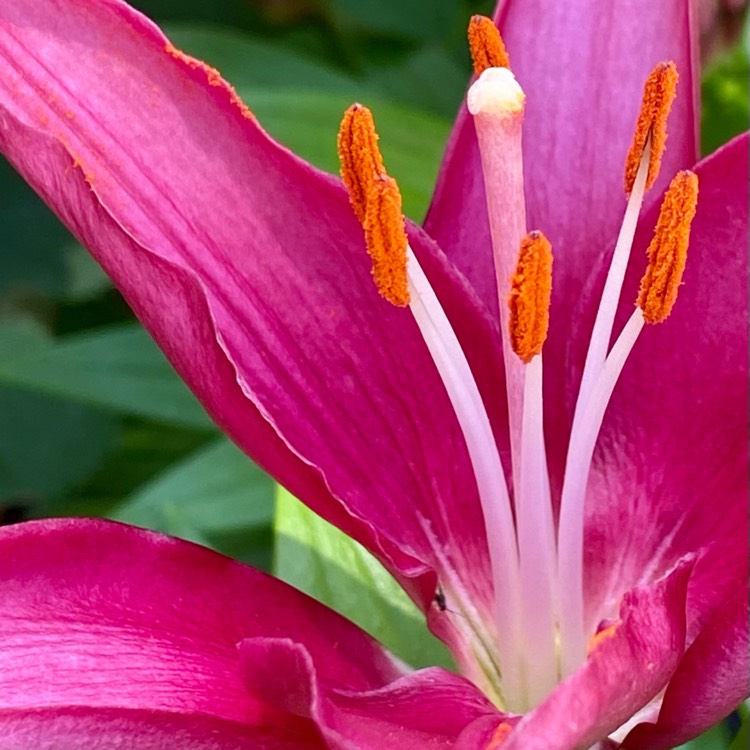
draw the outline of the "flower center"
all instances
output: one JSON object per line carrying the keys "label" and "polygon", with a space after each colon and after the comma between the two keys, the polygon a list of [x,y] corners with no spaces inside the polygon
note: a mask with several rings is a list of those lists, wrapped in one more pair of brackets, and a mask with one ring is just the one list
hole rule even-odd
{"label": "flower center", "polygon": [[478,78],[468,92],[467,105],[474,118],[482,164],[497,284],[508,404],[513,486],[511,496],[484,402],[458,338],[407,240],[397,183],[386,174],[371,113],[355,103],[344,115],[338,141],[343,176],[355,214],[363,226],[377,290],[392,304],[410,309],[445,387],[466,444],[480,497],[490,557],[497,643],[490,643],[482,627],[472,626],[482,684],[508,710],[522,713],[540,702],[559,681],[582,665],[596,623],[585,623],[583,601],[583,533],[584,503],[595,444],[609,400],[626,360],[645,324],[663,321],[674,303],[684,267],[690,228],[697,201],[697,176],[688,172],[679,173],[666,191],[634,313],[609,350],[615,315],[644,194],[657,178],[666,136],[666,122],[678,77],[673,63],[660,63],[646,82],[643,104],[624,171],[628,202],[592,333],[571,429],[557,528],[555,523],[545,449],[542,348],[547,334],[551,289],[552,249],[541,231],[527,233],[521,143],[525,95],[508,67],[508,56],[492,20],[474,16],[468,32]]}

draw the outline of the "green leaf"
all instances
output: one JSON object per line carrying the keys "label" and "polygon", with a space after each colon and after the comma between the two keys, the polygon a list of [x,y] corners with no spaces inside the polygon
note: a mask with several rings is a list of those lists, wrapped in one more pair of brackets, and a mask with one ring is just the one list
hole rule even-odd
{"label": "green leaf", "polygon": [[30,350],[9,353],[0,359],[0,383],[38,391],[123,413],[139,415],[175,424],[212,430],[216,427],[143,329],[135,325],[129,324],[65,337]]}
{"label": "green leaf", "polygon": [[394,653],[415,667],[439,664],[451,668],[452,661],[445,648],[427,629],[422,615],[382,565],[359,544],[314,514],[280,487],[277,493],[275,532],[274,572],[277,576],[336,610],[376,637]]}
{"label": "green leaf", "polygon": [[391,35],[417,41],[444,39],[450,37],[464,22],[464,11],[461,0],[442,0],[438,2],[431,0],[378,0],[378,2],[363,2],[359,0],[331,0],[336,22],[348,30],[354,29],[371,33]]}
{"label": "green leaf", "polygon": [[702,149],[705,154],[710,153],[734,136],[746,130],[748,126],[748,77],[750,73],[750,64],[748,60],[748,52],[744,44],[739,46],[721,58],[705,71],[702,84]]}
{"label": "green leaf", "polygon": [[58,297],[64,293],[68,281],[62,245],[69,241],[69,234],[57,219],[4,159],[0,159],[0,193],[3,197],[0,203],[0,226],[2,230],[2,239],[0,247],[0,297],[9,293],[42,295],[48,297]]}
{"label": "green leaf", "polygon": [[744,702],[738,710],[740,721],[740,727],[728,750],[746,750],[750,745],[750,711],[748,707],[748,702]]}
{"label": "green leaf", "polygon": [[93,472],[116,441],[118,427],[111,417],[80,405],[43,395],[6,387],[0,388],[0,501],[12,500],[36,503],[61,493],[73,485],[84,480]]}
{"label": "green leaf", "polygon": [[[36,504],[59,495],[73,485],[86,479],[98,466],[106,454],[114,447],[118,432],[117,424],[112,418],[80,405],[42,394],[27,391],[0,384],[0,502],[12,501]],[[30,356],[49,345],[49,337],[39,325],[28,319],[0,321],[0,365],[13,355]]]}
{"label": "green leaf", "polygon": [[258,527],[269,526],[272,522],[274,486],[273,481],[232,443],[224,438],[212,443],[169,468],[137,491],[110,516],[114,519],[140,526],[180,535],[179,528],[195,530],[204,542],[211,534],[254,530]]}
{"label": "green leaf", "polygon": [[291,50],[288,45],[276,44],[226,28],[186,23],[182,24],[171,23],[165,27],[166,33],[174,44],[189,54],[205,61],[219,70],[223,77],[236,88],[270,88],[282,86],[299,90],[309,88],[344,91],[350,90],[354,84],[353,78],[312,58]]}
{"label": "green leaf", "polygon": [[[368,99],[366,103],[373,111],[380,137],[380,142],[388,172],[398,180],[404,202],[405,213],[418,221],[423,217],[430,200],[445,142],[450,129],[450,122],[438,117],[375,99]],[[353,102],[350,96],[317,92],[287,91],[242,90],[243,98],[258,117],[261,123],[272,135],[301,156],[324,170],[337,173],[339,168],[336,147],[337,132],[344,111]]]}

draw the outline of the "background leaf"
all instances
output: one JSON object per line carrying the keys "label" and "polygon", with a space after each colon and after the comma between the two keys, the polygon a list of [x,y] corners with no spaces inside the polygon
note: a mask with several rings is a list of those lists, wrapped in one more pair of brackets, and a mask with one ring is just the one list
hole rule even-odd
{"label": "background leaf", "polygon": [[275,521],[274,574],[334,609],[373,634],[392,651],[414,667],[439,664],[451,668],[452,661],[445,647],[427,631],[423,616],[381,564],[359,544],[318,517],[283,489],[278,488]]}

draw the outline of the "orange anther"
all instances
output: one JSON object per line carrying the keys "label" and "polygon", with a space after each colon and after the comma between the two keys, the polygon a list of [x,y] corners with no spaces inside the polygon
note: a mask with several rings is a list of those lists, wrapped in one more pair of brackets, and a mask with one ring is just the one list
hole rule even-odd
{"label": "orange anther", "polygon": [[678,173],[671,182],[661,206],[654,236],[647,250],[648,266],[641,283],[637,304],[642,310],[646,323],[660,323],[668,317],[676,300],[685,267],[690,234],[691,224],[696,212],[699,185],[697,174],[687,170]]}
{"label": "orange anther", "polygon": [[493,67],[510,67],[509,57],[499,32],[492,19],[481,15],[473,15],[468,28],[468,37],[471,54],[476,74],[480,75],[487,69]]}
{"label": "orange anther", "polygon": [[378,144],[378,136],[371,111],[361,104],[353,104],[346,111],[338,133],[338,150],[341,166],[341,176],[348,190],[351,204],[360,223],[364,223],[367,209],[367,197],[372,183],[380,175],[386,173]]}
{"label": "orange anther", "polygon": [[407,281],[407,254],[408,240],[406,235],[400,194],[396,180],[385,175],[380,175],[371,184],[366,200],[366,214],[364,222],[366,244],[373,263],[372,274],[379,293],[387,300],[397,306],[405,306],[409,304],[410,298]]}
{"label": "orange anther", "polygon": [[626,160],[625,171],[625,188],[628,193],[632,191],[641,160],[649,138],[651,150],[646,185],[647,189],[651,187],[658,176],[667,137],[667,119],[676,94],[676,88],[679,76],[675,62],[660,62],[650,74],[644,86],[643,100],[631,146]]}
{"label": "orange anther", "polygon": [[510,320],[510,337],[512,348],[523,362],[528,363],[535,356],[540,353],[548,332],[551,286],[552,254],[550,242],[540,231],[533,231],[522,240],[516,270],[511,279],[511,291],[509,296]]}

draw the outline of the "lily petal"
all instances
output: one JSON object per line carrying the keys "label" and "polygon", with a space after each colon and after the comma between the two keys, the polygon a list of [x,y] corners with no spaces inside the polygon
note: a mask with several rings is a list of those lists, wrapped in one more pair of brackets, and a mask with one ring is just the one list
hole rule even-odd
{"label": "lily petal", "polygon": [[[524,165],[528,227],[543,229],[555,249],[556,264],[550,336],[545,351],[547,362],[564,360],[562,344],[552,356],[554,340],[570,340],[570,300],[574,300],[581,268],[589,268],[615,236],[624,210],[623,165],[641,102],[643,82],[655,64],[669,58],[677,63],[681,76],[680,92],[671,117],[669,142],[655,196],[677,169],[692,166],[697,156],[698,85],[697,28],[689,0],[667,0],[657,3],[646,0],[602,4],[594,0],[576,0],[551,4],[542,0],[500,0],[494,15],[508,49],[513,70],[527,96],[524,126]],[[492,312],[498,309],[485,204],[483,179],[472,118],[463,106],[452,135],[425,227],[464,273]]]}
{"label": "lily petal", "polygon": [[239,646],[245,682],[251,694],[261,695],[280,710],[313,721],[332,750],[380,750],[385,744],[417,750],[421,748],[452,748],[457,737],[467,725],[483,716],[498,716],[496,709],[473,685],[463,678],[439,668],[430,668],[406,675],[380,688],[369,690],[344,690],[322,677],[305,647],[288,639],[255,639],[244,640]]}
{"label": "lily petal", "polygon": [[[374,551],[427,609],[434,589],[434,574],[411,584],[406,579],[449,568],[474,571],[466,586],[479,603],[489,595],[478,582],[489,579],[482,518],[465,445],[441,381],[410,315],[387,304],[374,289],[361,231],[339,181],[315,171],[272,141],[215,71],[171,48],[155,26],[120,0],[20,0],[0,8],[0,51],[8,72],[0,82],[0,148],[103,265],[179,371],[221,425],[249,453],[307,504]],[[466,344],[479,372],[488,370],[491,327],[473,298],[457,291],[444,296],[449,315],[472,333]],[[435,286],[447,288],[464,284],[424,235],[412,228],[414,251],[436,273]],[[437,560],[436,549],[447,551],[447,559]]]}
{"label": "lily petal", "polygon": [[750,672],[748,625],[748,606],[745,585],[740,582],[731,601],[714,615],[710,623],[703,629],[687,651],[666,691],[656,724],[640,724],[625,739],[622,747],[636,750],[668,750],[704,732],[716,722],[717,718],[729,714],[750,692],[749,676]]}
{"label": "lily petal", "polygon": [[589,747],[615,730],[665,688],[683,653],[686,632],[685,617],[687,587],[693,564],[687,560],[681,562],[667,577],[649,587],[637,588],[624,595],[618,621],[609,632],[600,634],[600,641],[582,667],[568,679],[561,683],[541,705],[523,717],[502,748],[508,750],[568,750],[572,748]]}
{"label": "lily petal", "polygon": [[309,731],[304,737],[284,727],[255,728],[239,723],[197,715],[188,716],[165,711],[58,706],[54,708],[0,711],[0,750],[57,750],[74,747],[78,750],[162,750],[166,748],[178,748],[182,750],[325,750],[324,742]]}
{"label": "lily petal", "polygon": [[[291,637],[305,646],[322,678],[344,688],[363,690],[380,687],[403,675],[405,671],[377,643],[347,620],[278,580],[194,544],[110,522],[78,520],[48,520],[0,528],[0,709],[5,715],[57,706],[164,711],[263,728],[283,726],[317,737],[311,724],[285,714],[264,700],[250,696],[242,684],[237,643],[250,636]],[[43,722],[58,722],[54,715],[44,714]]]}

